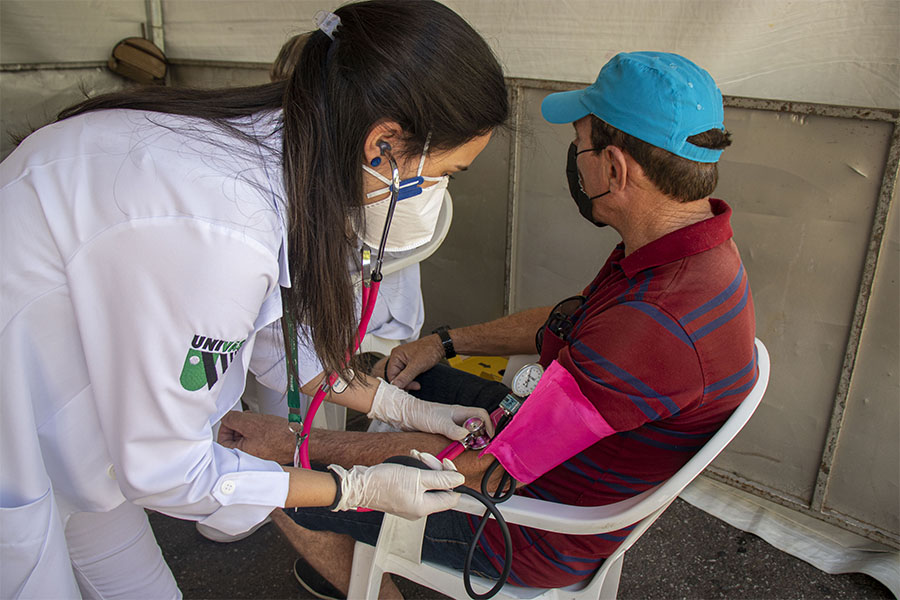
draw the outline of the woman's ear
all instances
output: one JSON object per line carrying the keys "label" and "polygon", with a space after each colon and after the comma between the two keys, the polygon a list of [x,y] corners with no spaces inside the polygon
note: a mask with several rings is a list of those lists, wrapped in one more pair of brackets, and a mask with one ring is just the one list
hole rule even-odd
{"label": "woman's ear", "polygon": [[396,121],[382,120],[371,127],[366,137],[364,145],[364,158],[366,164],[371,164],[373,159],[377,157],[382,157],[386,151],[390,151],[402,138],[402,129]]}

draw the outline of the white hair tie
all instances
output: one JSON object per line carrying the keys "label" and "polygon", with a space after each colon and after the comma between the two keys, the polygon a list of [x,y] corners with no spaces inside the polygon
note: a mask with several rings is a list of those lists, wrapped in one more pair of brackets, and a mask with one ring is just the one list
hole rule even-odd
{"label": "white hair tie", "polygon": [[340,17],[332,12],[324,11],[320,11],[315,15],[314,22],[320,31],[326,34],[331,40],[334,40],[334,32],[341,23]]}

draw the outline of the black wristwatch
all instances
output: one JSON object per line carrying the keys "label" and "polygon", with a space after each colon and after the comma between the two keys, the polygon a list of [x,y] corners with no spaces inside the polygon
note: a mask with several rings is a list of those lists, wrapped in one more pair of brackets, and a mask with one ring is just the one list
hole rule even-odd
{"label": "black wristwatch", "polygon": [[449,326],[444,325],[436,329],[431,333],[439,335],[444,351],[445,359],[450,359],[456,356],[457,354],[454,348],[452,340],[449,334]]}

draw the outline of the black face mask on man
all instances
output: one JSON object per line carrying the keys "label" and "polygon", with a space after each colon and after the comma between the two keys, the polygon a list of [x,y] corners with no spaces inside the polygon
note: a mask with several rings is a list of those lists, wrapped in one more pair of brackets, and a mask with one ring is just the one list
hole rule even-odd
{"label": "black face mask on man", "polygon": [[603,227],[608,224],[596,221],[592,215],[592,200],[609,194],[611,190],[589,198],[583,189],[579,175],[577,164],[577,156],[582,153],[595,150],[592,148],[578,151],[576,144],[572,142],[569,147],[567,157],[566,172],[570,193],[577,206],[580,213],[584,218],[599,227]]}

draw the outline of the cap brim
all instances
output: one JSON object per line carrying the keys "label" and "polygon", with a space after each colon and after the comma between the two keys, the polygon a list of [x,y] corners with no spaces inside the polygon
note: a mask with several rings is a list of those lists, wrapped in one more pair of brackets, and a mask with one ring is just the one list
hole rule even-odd
{"label": "cap brim", "polygon": [[582,100],[585,90],[581,89],[572,91],[553,93],[544,98],[541,105],[541,112],[546,121],[556,124],[572,123],[588,115],[590,111],[584,104]]}

